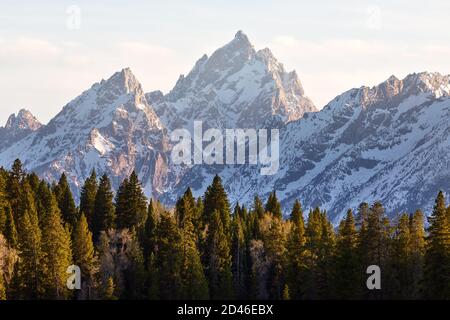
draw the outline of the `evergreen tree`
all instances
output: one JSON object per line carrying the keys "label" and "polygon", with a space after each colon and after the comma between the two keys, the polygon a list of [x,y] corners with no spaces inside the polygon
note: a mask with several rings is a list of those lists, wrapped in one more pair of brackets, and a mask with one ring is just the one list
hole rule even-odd
{"label": "evergreen tree", "polygon": [[70,233],[64,226],[56,200],[52,196],[52,206],[46,214],[43,224],[42,251],[43,249],[43,260],[45,267],[45,294],[46,298],[55,299],[63,299],[68,297],[69,293],[66,286],[67,273],[66,272],[67,268],[71,265],[72,255]]}
{"label": "evergreen tree", "polygon": [[88,299],[93,297],[93,289],[95,285],[94,281],[97,270],[97,264],[92,237],[92,233],[89,231],[86,217],[82,214],[73,232],[73,236],[72,247],[74,264],[80,267],[82,284],[81,292],[78,293],[78,299]]}
{"label": "evergreen tree", "polygon": [[117,227],[120,229],[135,227],[139,234],[146,220],[147,208],[147,201],[143,192],[141,185],[135,172],[133,171],[129,178],[124,180],[118,191],[116,198],[116,217]]}
{"label": "evergreen tree", "polygon": [[18,287],[15,288],[16,298],[23,299],[36,299],[42,297],[43,291],[42,280],[44,271],[42,245],[42,237],[34,200],[31,189],[26,182],[20,194],[19,205],[19,221],[18,225],[19,253],[19,260],[17,277],[16,282]]}
{"label": "evergreen tree", "polygon": [[412,271],[410,267],[412,243],[410,224],[410,217],[406,214],[402,214],[399,219],[394,233],[392,251],[392,270],[394,274],[393,279],[395,283],[390,282],[390,298],[403,299],[409,298],[412,290],[413,278]]}
{"label": "evergreen tree", "polygon": [[78,214],[73,197],[66,175],[63,173],[56,188],[55,193],[58,203],[59,208],[65,222],[69,223],[71,227],[76,226],[78,219]]}
{"label": "evergreen tree", "polygon": [[145,225],[143,248],[144,258],[147,271],[149,266],[149,261],[151,254],[155,254],[156,250],[156,244],[157,240],[156,236],[157,230],[158,219],[153,201],[151,198],[148,208],[147,219]]}
{"label": "evergreen tree", "polygon": [[302,208],[300,203],[297,199],[295,202],[290,216],[291,226],[287,244],[287,258],[288,262],[287,273],[287,280],[290,296],[294,299],[301,299],[304,295],[304,291],[302,287],[303,279],[307,267],[305,263],[305,245],[306,241],[305,232],[305,227]]}
{"label": "evergreen tree", "polygon": [[347,214],[344,220],[342,220],[339,226],[339,230],[337,239],[335,263],[334,279],[334,287],[335,297],[341,299],[355,299],[359,298],[359,291],[360,287],[359,283],[360,279],[360,269],[358,255],[358,236],[356,228],[355,221],[352,210],[348,210]]}
{"label": "evergreen tree", "polygon": [[208,286],[200,258],[200,254],[197,245],[198,242],[197,235],[194,224],[196,217],[196,212],[195,201],[189,188],[177,204],[177,213],[181,222],[181,226],[183,250],[183,258],[181,276],[183,282],[182,297],[185,299],[206,299],[209,297]]}
{"label": "evergreen tree", "polygon": [[227,195],[220,178],[217,174],[213,180],[212,184],[208,187],[205,193],[204,202],[204,209],[203,218],[205,219],[205,223],[210,223],[215,210],[219,211],[219,216],[224,229],[224,234],[228,237],[228,241],[230,241],[231,229],[230,207]]}
{"label": "evergreen tree", "polygon": [[158,226],[157,237],[157,243],[158,249],[155,263],[158,283],[157,288],[153,290],[158,292],[158,298],[163,300],[176,299],[180,299],[182,296],[182,267],[183,261],[182,236],[174,217],[168,213],[162,213]]}
{"label": "evergreen tree", "polygon": [[[230,244],[221,217],[220,211],[215,209],[210,218],[211,219],[208,228],[208,233],[206,243],[206,249],[208,253],[208,257],[206,271],[209,282],[210,293],[211,299],[218,300],[225,299],[229,299],[233,297],[233,290],[231,266]],[[206,207],[206,200],[205,202],[205,209]]]}
{"label": "evergreen tree", "polygon": [[5,209],[5,215],[6,217],[4,229],[4,235],[6,238],[11,247],[16,248],[18,247],[18,236],[14,219],[12,209],[8,206],[7,206],[3,209]]}
{"label": "evergreen tree", "polygon": [[25,176],[25,173],[22,167],[22,162],[18,159],[16,159],[13,164],[11,170],[8,175],[7,184],[8,188],[7,189],[9,202],[13,211],[14,218],[17,218],[18,210],[19,197],[21,192],[21,183]]}
{"label": "evergreen tree", "polygon": [[248,281],[247,277],[248,267],[248,260],[247,258],[248,250],[247,246],[245,225],[242,221],[245,219],[244,212],[239,208],[239,204],[237,204],[235,210],[232,223],[232,268],[234,289],[237,298],[244,299],[248,294],[248,287],[247,289]]}
{"label": "evergreen tree", "polygon": [[423,213],[418,209],[410,218],[410,241],[411,239],[410,248],[410,258],[409,265],[410,267],[408,272],[412,275],[413,279],[411,285],[411,289],[410,298],[416,299],[420,298],[422,290],[421,286],[423,281],[423,270],[425,250],[425,238],[424,221],[424,217]]}
{"label": "evergreen tree", "polygon": [[268,212],[272,213],[274,216],[281,219],[282,218],[282,214],[281,205],[277,198],[276,193],[274,190],[272,193],[270,193],[266,206],[265,211]]}
{"label": "evergreen tree", "polygon": [[105,231],[111,228],[115,228],[115,208],[113,202],[114,197],[112,192],[110,180],[105,173],[101,178],[99,184],[95,197],[94,202],[94,208],[91,220],[92,232],[94,241],[97,241],[101,231]]}
{"label": "evergreen tree", "polygon": [[54,209],[53,207],[55,199],[55,196],[48,185],[48,184],[41,180],[37,188],[36,197],[36,207],[38,212],[38,216],[42,227],[42,222],[45,221],[47,213],[52,211]]}
{"label": "evergreen tree", "polygon": [[94,168],[91,173],[90,177],[86,179],[84,184],[81,189],[80,200],[80,212],[85,214],[88,224],[92,229],[92,224],[94,212],[94,208],[96,203],[96,196],[98,187],[97,176]]}
{"label": "evergreen tree", "polygon": [[425,298],[434,299],[449,299],[450,295],[450,228],[446,213],[445,199],[442,191],[440,191],[436,199],[432,215],[428,219],[430,224],[428,230],[425,260],[424,273],[425,288],[424,292]]}
{"label": "evergreen tree", "polygon": [[139,243],[135,230],[133,229],[131,233],[131,238],[127,245],[127,257],[129,261],[128,265],[124,273],[125,284],[124,299],[135,300],[144,298],[145,278],[144,259],[142,250]]}
{"label": "evergreen tree", "polygon": [[261,219],[263,216],[265,212],[265,210],[263,204],[261,200],[258,196],[255,196],[253,206],[253,210],[256,214],[259,219]]}
{"label": "evergreen tree", "polygon": [[267,282],[268,296],[269,299],[281,300],[285,282],[284,275],[284,270],[286,251],[286,233],[281,219],[277,216],[268,213],[262,218],[261,229],[261,233],[267,259],[269,263],[269,269]]}

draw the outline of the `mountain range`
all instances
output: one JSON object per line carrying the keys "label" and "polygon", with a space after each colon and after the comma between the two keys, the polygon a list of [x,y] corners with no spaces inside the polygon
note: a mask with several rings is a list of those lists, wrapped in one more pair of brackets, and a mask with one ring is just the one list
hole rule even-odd
{"label": "mountain range", "polygon": [[[419,208],[430,210],[438,190],[450,192],[450,76],[427,72],[410,74],[402,80],[392,76],[378,86],[354,88],[336,97],[319,111],[306,95],[296,71],[288,72],[268,49],[256,50],[245,34],[239,31],[231,42],[215,51],[210,57],[205,55],[198,60],[189,74],[180,76],[174,88],[166,94],[159,91],[146,92],[131,71],[126,68],[95,84],[70,102],[46,125],[41,124],[29,111],[23,110],[9,118],[5,127],[0,127],[0,166],[8,167],[19,157],[27,170],[34,171],[49,181],[57,180],[64,171],[76,195],[92,170],[110,175],[114,188],[135,169],[147,194],[171,206],[189,185],[196,196],[201,196],[216,173],[222,177],[232,203],[250,204],[256,194],[265,197],[275,189],[287,215],[295,199],[300,199],[305,209],[320,205],[336,223],[348,208],[356,208],[360,202],[381,200],[390,216]],[[194,120],[202,120],[205,128],[278,128],[280,132],[280,170],[274,175],[262,176],[257,165],[174,165],[170,156],[173,145],[169,138],[171,131],[180,128],[191,128]]]}

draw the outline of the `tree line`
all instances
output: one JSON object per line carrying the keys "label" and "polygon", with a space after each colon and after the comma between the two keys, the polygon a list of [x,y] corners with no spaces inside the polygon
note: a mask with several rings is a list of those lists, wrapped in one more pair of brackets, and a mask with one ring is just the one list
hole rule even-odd
{"label": "tree line", "polygon": [[[0,299],[310,299],[450,299],[450,206],[446,207],[444,192],[439,192],[425,228],[425,215],[419,210],[411,214],[403,213],[390,222],[381,203],[361,203],[355,213],[349,209],[336,230],[327,217],[327,213],[319,208],[304,212],[299,201],[295,202],[289,216],[285,219],[275,192],[271,193],[265,203],[256,195],[250,208],[237,204],[231,208],[220,177],[216,176],[202,197],[195,198],[189,188],[172,208],[166,208],[154,199],[147,200],[135,171],[123,181],[115,195],[108,175],[97,177],[95,170],[84,183],[77,208],[65,174],[57,183],[48,184],[34,173],[26,173],[17,159],[10,170],[0,169]],[[366,268],[375,264],[381,269],[381,290],[368,290]],[[67,267],[76,264],[81,270],[81,289],[72,291],[67,288]]]}

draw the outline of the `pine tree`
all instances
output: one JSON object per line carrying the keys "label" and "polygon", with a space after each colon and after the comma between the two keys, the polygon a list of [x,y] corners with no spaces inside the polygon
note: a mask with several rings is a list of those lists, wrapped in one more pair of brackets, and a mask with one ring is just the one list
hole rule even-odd
{"label": "pine tree", "polygon": [[407,299],[411,293],[412,290],[413,278],[410,267],[411,255],[411,248],[412,242],[410,224],[410,217],[405,213],[400,216],[396,226],[392,243],[392,251],[391,256],[392,264],[393,280],[390,284],[390,297],[396,299]]}
{"label": "pine tree", "polygon": [[43,235],[42,239],[43,260],[45,267],[45,285],[46,297],[52,299],[63,299],[68,297],[69,293],[66,286],[67,273],[66,272],[67,268],[71,265],[72,258],[72,254],[70,232],[66,229],[64,227],[60,212],[55,199],[52,196],[52,206],[46,214],[43,224]]}
{"label": "pine tree", "polygon": [[145,225],[144,236],[143,247],[143,251],[146,269],[148,270],[150,256],[156,252],[156,244],[157,240],[156,236],[158,220],[155,207],[152,198],[150,201],[148,208],[147,219]]}
{"label": "pine tree", "polygon": [[142,299],[144,296],[145,273],[143,253],[138,240],[136,233],[133,228],[131,232],[131,237],[127,244],[127,252],[128,264],[126,270],[124,270],[124,281],[125,279],[124,298],[126,299],[133,300]]}
{"label": "pine tree", "polygon": [[446,213],[445,199],[442,191],[440,191],[436,199],[432,215],[428,218],[430,224],[428,230],[424,271],[424,280],[425,284],[424,293],[425,298],[434,299],[449,299],[450,295],[450,228]]}
{"label": "pine tree", "polygon": [[25,176],[25,173],[22,167],[22,162],[18,159],[16,159],[13,164],[12,168],[8,175],[7,184],[8,188],[7,189],[8,197],[13,213],[14,218],[17,219],[18,217],[18,211],[19,199],[21,191],[21,183]]}
{"label": "pine tree", "polygon": [[295,299],[299,299],[303,298],[304,292],[304,288],[302,288],[303,278],[307,267],[305,261],[305,245],[306,241],[305,232],[305,227],[302,208],[300,203],[297,199],[295,202],[290,216],[291,226],[287,244],[287,258],[288,262],[287,271],[287,282],[289,286],[289,292],[291,297]]}
{"label": "pine tree", "polygon": [[355,299],[359,298],[359,291],[360,287],[359,283],[360,279],[360,268],[358,256],[358,236],[356,228],[355,221],[352,210],[348,210],[347,214],[344,220],[342,220],[339,226],[339,230],[337,239],[334,278],[334,286],[335,298],[344,299]]}
{"label": "pine tree", "polygon": [[54,200],[55,202],[55,196],[51,190],[48,184],[41,180],[37,188],[36,197],[36,207],[38,212],[38,216],[41,223],[41,228],[42,226],[42,222],[45,221],[47,213],[53,210]]}
{"label": "pine tree", "polygon": [[116,198],[116,217],[117,227],[120,229],[135,227],[139,234],[146,220],[147,208],[147,201],[143,192],[141,185],[135,172],[133,171],[129,178],[124,180],[118,191]]}
{"label": "pine tree", "polygon": [[254,197],[253,210],[256,214],[259,219],[261,219],[263,216],[265,212],[265,210],[263,204],[261,200],[258,196],[256,196]]}
{"label": "pine tree", "polygon": [[6,217],[4,231],[4,235],[6,238],[11,247],[16,248],[18,247],[18,236],[14,219],[12,209],[8,206],[7,206],[3,209],[5,209],[5,215]]}
{"label": "pine tree", "polygon": [[35,207],[35,202],[29,185],[25,182],[20,195],[19,204],[19,221],[18,225],[19,247],[19,254],[20,260],[18,266],[17,283],[20,288],[16,288],[17,298],[28,299],[36,299],[42,297],[43,291],[42,280],[44,271],[42,245],[42,237],[38,219],[37,211]]}
{"label": "pine tree", "polygon": [[81,273],[82,286],[81,291],[78,295],[78,299],[88,299],[92,297],[93,293],[92,291],[95,285],[94,281],[97,270],[97,264],[92,237],[92,233],[89,231],[86,217],[82,214],[73,232],[73,236],[72,247],[74,264],[80,267]]}
{"label": "pine tree", "polygon": [[221,213],[216,208],[210,217],[210,222],[208,228],[208,233],[206,243],[206,252],[208,253],[208,257],[206,271],[209,282],[210,294],[211,299],[218,300],[225,299],[229,299],[233,297],[233,290],[231,266],[230,244],[221,217]]}
{"label": "pine tree", "polygon": [[80,200],[80,212],[85,214],[88,224],[92,229],[92,224],[94,212],[94,208],[96,203],[96,196],[98,187],[97,176],[94,168],[91,173],[90,177],[86,179],[84,184],[81,189]]}
{"label": "pine tree", "polygon": [[195,228],[194,223],[196,219],[196,203],[189,188],[177,204],[177,215],[181,225],[183,258],[182,264],[181,277],[183,282],[182,286],[182,297],[185,299],[206,299],[209,297],[208,286],[200,258],[200,254],[197,246],[198,240],[198,235]]}
{"label": "pine tree", "polygon": [[284,270],[286,251],[286,233],[281,219],[277,216],[273,215],[268,212],[263,218],[261,222],[261,234],[264,245],[266,256],[269,262],[269,270],[267,284],[269,298],[278,300],[282,298],[282,293],[285,281],[284,276]]}
{"label": "pine tree", "polygon": [[274,190],[269,196],[265,209],[266,212],[268,212],[272,213],[275,217],[282,218],[282,214],[281,205],[277,198],[276,193]]}
{"label": "pine tree", "polygon": [[181,276],[182,270],[183,259],[182,240],[182,236],[175,219],[171,214],[166,212],[161,215],[157,233],[157,243],[158,249],[156,257],[155,265],[158,269],[151,271],[157,273],[157,279],[158,283],[156,291],[158,291],[158,298],[163,300],[170,299],[180,299],[182,296],[182,285],[183,281]]}
{"label": "pine tree", "polygon": [[232,226],[232,266],[233,280],[234,290],[237,298],[244,299],[248,295],[247,288],[248,281],[247,276],[248,267],[247,262],[247,243],[245,235],[246,231],[243,221],[245,218],[244,214],[239,207],[237,203],[233,217]]}
{"label": "pine tree", "polygon": [[105,173],[101,178],[99,184],[95,197],[94,202],[94,208],[91,220],[91,225],[93,236],[94,241],[97,241],[101,231],[105,231],[111,228],[115,228],[115,208],[113,202],[114,197],[112,192],[110,180]]}
{"label": "pine tree", "polygon": [[58,205],[65,222],[69,223],[72,228],[77,225],[78,218],[78,214],[73,197],[66,175],[63,173],[56,188],[55,193],[58,203]]}
{"label": "pine tree", "polygon": [[219,212],[219,216],[224,229],[224,234],[228,237],[228,241],[230,241],[231,229],[230,231],[231,223],[231,214],[230,207],[227,195],[220,178],[217,174],[213,180],[212,184],[208,187],[205,193],[204,200],[204,209],[203,218],[205,219],[205,223],[210,223],[212,216],[216,210]]}
{"label": "pine tree", "polygon": [[422,290],[421,286],[423,281],[423,270],[425,250],[425,238],[424,221],[424,217],[423,213],[418,209],[410,218],[410,236],[411,242],[410,247],[411,253],[409,264],[410,267],[408,272],[412,273],[413,281],[412,279],[410,298],[415,299],[421,298],[420,297]]}

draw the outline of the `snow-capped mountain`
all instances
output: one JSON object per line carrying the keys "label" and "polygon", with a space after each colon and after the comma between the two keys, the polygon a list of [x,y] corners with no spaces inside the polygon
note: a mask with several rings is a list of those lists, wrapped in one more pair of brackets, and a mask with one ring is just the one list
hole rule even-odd
{"label": "snow-capped mountain", "polygon": [[[381,200],[386,207],[388,215],[393,216],[404,211],[411,212],[419,208],[430,211],[438,190],[450,191],[450,100],[450,77],[434,73],[409,74],[403,81],[393,77],[373,88],[364,87],[350,90],[337,97],[319,112],[305,115],[302,119],[288,124],[282,129],[280,151],[280,171],[274,176],[261,176],[256,166],[226,167],[214,167],[222,177],[232,200],[250,204],[255,194],[267,196],[269,192],[276,190],[285,210],[289,210],[295,199],[300,199],[306,209],[319,205],[326,210],[336,223],[348,208],[355,208],[363,201],[370,202]],[[197,169],[194,174],[188,173],[181,182],[183,188],[188,184],[198,188],[197,196],[201,193],[212,178],[213,170]]]}
{"label": "snow-capped mountain", "polygon": [[[47,125],[43,126],[28,112],[23,111],[9,119],[5,128],[1,128],[0,165],[8,168],[19,157],[27,168],[52,182],[65,171],[76,196],[92,169],[111,176],[114,188],[135,168],[143,184],[146,195],[156,197],[170,206],[190,185],[196,197],[201,195],[217,173],[222,177],[231,201],[251,205],[254,195],[266,196],[275,189],[287,215],[294,200],[298,198],[306,209],[319,205],[327,210],[336,223],[348,208],[356,208],[361,201],[383,200],[389,215],[421,208],[429,210],[439,188],[450,193],[450,77],[434,73],[411,74],[401,81],[393,76],[377,86],[352,89],[338,96],[318,112],[306,96],[295,72],[288,73],[266,48],[257,52],[244,34],[239,31],[232,41],[212,54],[201,58],[186,77],[181,76],[174,88],[166,96],[159,90],[147,94],[129,69],[125,69],[94,85],[66,105]],[[171,131],[180,128],[189,129],[193,120],[203,120],[204,127],[227,128],[280,128],[279,171],[273,176],[262,176],[258,165],[203,165],[181,166],[172,164],[170,154],[172,146],[168,138]]]}
{"label": "snow-capped mountain", "polygon": [[25,109],[21,109],[17,115],[13,114],[9,117],[5,126],[6,127],[0,127],[0,135],[2,138],[0,141],[0,150],[22,139],[28,135],[42,127],[42,125],[31,112]]}
{"label": "snow-capped mountain", "polygon": [[107,173],[113,178],[113,185],[117,188],[121,180],[130,174],[133,169],[137,170],[143,180],[153,182],[146,185],[146,193],[151,194],[153,187],[158,187],[160,172],[164,172],[166,165],[164,150],[167,148],[163,125],[147,102],[141,85],[129,69],[124,69],[107,79],[97,83],[69,103],[45,126],[12,145],[0,153],[0,164],[9,167],[15,158],[20,158],[26,169],[35,171],[49,180],[57,180],[61,173],[66,172],[73,188],[78,193],[80,187],[93,168],[100,174]]}
{"label": "snow-capped mountain", "polygon": [[286,72],[282,64],[278,62],[268,48],[256,51],[245,34],[239,30],[232,41],[217,50],[209,57],[205,55],[199,59],[190,73],[186,76],[181,75],[174,88],[165,96],[159,91],[152,92],[147,94],[147,99],[154,107],[156,112],[168,129],[186,128],[195,120],[202,120],[205,127],[224,128],[246,128],[250,126],[258,128],[268,124],[279,125],[301,118],[305,112],[317,111],[314,105],[306,96],[295,71]]}

